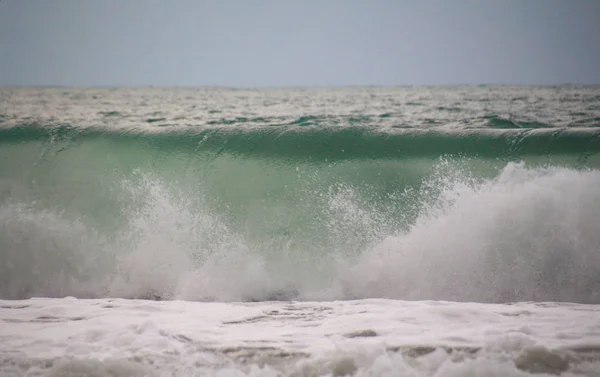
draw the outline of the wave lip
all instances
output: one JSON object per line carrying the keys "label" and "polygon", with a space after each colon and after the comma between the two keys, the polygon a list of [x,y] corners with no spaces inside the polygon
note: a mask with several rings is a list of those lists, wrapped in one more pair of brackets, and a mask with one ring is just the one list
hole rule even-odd
{"label": "wave lip", "polygon": [[159,148],[166,153],[175,150],[179,153],[221,153],[251,157],[284,158],[312,161],[362,159],[398,159],[416,157],[435,157],[450,155],[470,157],[515,159],[530,156],[573,155],[585,159],[600,153],[600,129],[592,128],[490,129],[436,130],[401,129],[382,129],[366,127],[289,128],[215,129],[171,129],[167,131],[155,131],[135,129],[121,130],[98,128],[79,128],[65,125],[53,127],[33,124],[0,130],[0,145],[12,145],[30,142],[68,146],[75,143],[92,142],[109,142],[118,146],[132,143],[148,148]]}

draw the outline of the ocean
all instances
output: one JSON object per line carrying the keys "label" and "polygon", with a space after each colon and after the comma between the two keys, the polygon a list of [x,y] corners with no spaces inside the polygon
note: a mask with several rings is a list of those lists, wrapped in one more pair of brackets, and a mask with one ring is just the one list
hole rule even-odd
{"label": "ocean", "polygon": [[231,89],[227,88],[0,88],[0,376],[69,376],[73,377],[192,376],[600,376],[600,87],[570,85],[547,87],[484,85],[478,86]]}

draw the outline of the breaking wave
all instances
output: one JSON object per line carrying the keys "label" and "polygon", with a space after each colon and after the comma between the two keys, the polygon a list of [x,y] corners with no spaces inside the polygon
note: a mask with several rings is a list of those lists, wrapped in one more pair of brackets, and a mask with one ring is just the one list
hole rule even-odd
{"label": "breaking wave", "polygon": [[[3,131],[0,157],[15,163],[2,165],[0,220],[0,297],[62,296],[237,301],[268,300],[323,300],[379,297],[489,302],[552,301],[600,303],[600,236],[595,226],[600,214],[600,172],[590,167],[598,156],[597,131],[555,131],[537,134],[532,131],[517,134],[467,132],[445,135],[422,133],[384,134],[357,130],[295,132],[259,131],[206,131],[194,134],[135,134],[22,127]],[[439,157],[425,146],[440,139],[434,150],[458,153]]]}

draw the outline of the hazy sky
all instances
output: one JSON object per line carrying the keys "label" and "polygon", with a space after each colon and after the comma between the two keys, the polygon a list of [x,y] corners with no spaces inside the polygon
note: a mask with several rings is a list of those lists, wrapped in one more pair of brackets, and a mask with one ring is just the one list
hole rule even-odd
{"label": "hazy sky", "polygon": [[330,85],[415,85],[501,83],[510,84],[600,83],[600,0],[373,0],[314,0],[52,0],[1,0],[0,5],[0,85],[212,85],[235,86]]}

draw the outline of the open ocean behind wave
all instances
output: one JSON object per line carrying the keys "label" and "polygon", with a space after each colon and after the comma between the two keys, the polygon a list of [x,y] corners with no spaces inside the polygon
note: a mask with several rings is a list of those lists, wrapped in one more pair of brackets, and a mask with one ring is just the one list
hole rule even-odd
{"label": "open ocean behind wave", "polygon": [[518,376],[531,375],[600,376],[600,86],[539,87],[464,87],[396,88],[235,89],[215,88],[0,88],[0,375],[103,376],[265,375],[270,376]]}

